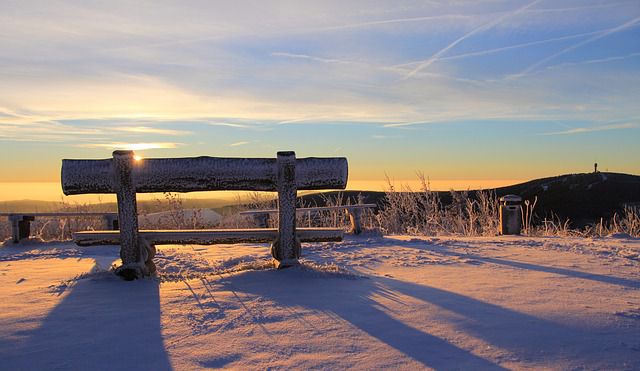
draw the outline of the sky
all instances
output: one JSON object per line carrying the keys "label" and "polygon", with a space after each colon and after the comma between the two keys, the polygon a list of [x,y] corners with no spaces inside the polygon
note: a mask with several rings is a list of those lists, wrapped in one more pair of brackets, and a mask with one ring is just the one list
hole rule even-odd
{"label": "sky", "polygon": [[[640,0],[527,1],[345,1],[22,1],[0,0],[0,168],[0,184],[51,183],[51,194],[39,190],[34,198],[60,197],[59,176],[62,158],[109,158],[113,149],[130,148],[143,157],[183,157],[203,155],[225,157],[274,157],[279,150],[294,150],[298,156],[346,156],[349,162],[349,188],[381,189],[387,176],[395,182],[414,180],[420,171],[439,187],[487,187],[548,176],[591,171],[596,161],[599,169],[640,175]],[[0,199],[19,197],[5,190]]]}

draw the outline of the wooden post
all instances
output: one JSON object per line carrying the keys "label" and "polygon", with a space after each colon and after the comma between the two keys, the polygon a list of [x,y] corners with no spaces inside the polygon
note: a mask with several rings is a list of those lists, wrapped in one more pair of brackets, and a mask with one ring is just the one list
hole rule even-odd
{"label": "wooden post", "polygon": [[34,216],[18,214],[13,214],[8,217],[11,224],[12,230],[12,237],[13,243],[19,243],[21,240],[29,238],[30,234],[30,222],[35,220]]}
{"label": "wooden post", "polygon": [[30,235],[30,222],[35,220],[35,216],[24,215],[18,223],[19,234],[19,238],[20,240],[24,239],[28,239]]}
{"label": "wooden post", "polygon": [[118,230],[118,220],[117,216],[110,214],[105,214],[103,217],[104,225],[104,229],[107,230]]}
{"label": "wooden post", "polygon": [[278,236],[272,245],[271,252],[277,268],[284,268],[298,264],[298,259],[300,255],[301,246],[299,241],[296,237],[296,204],[297,190],[295,174],[296,158],[294,152],[277,152],[277,181],[278,203]]}
{"label": "wooden post", "polygon": [[363,208],[354,207],[356,208],[346,208],[351,224],[351,228],[349,232],[354,233],[352,234],[358,235],[362,233],[361,221],[362,209]]}
{"label": "wooden post", "polygon": [[118,218],[120,230],[120,255],[123,265],[115,271],[126,280],[130,280],[144,276],[147,272],[143,263],[139,244],[138,233],[138,221],[135,186],[133,182],[132,173],[132,169],[134,165],[134,155],[133,151],[113,151],[112,169],[114,176],[114,187],[117,196],[118,212]]}
{"label": "wooden post", "polygon": [[9,215],[8,219],[11,223],[12,231],[12,235],[13,243],[19,243],[20,238],[19,235],[19,224],[20,216],[18,215]]}

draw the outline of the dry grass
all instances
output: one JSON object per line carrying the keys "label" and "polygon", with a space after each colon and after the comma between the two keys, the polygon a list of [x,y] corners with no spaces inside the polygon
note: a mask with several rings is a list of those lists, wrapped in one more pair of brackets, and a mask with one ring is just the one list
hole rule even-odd
{"label": "dry grass", "polygon": [[377,217],[381,231],[387,234],[432,235],[454,235],[475,236],[494,235],[498,227],[498,203],[495,193],[487,191],[478,191],[475,198],[471,198],[468,191],[459,192],[451,191],[452,202],[444,207],[437,193],[432,191],[428,181],[423,174],[419,173],[420,190],[415,191],[408,186],[402,185],[399,191],[387,177],[386,198],[386,203],[383,210],[378,213]]}
{"label": "dry grass", "polygon": [[[485,191],[470,192],[466,191],[451,191],[451,203],[444,207],[437,193],[431,191],[428,180],[421,173],[417,174],[421,184],[419,191],[405,185],[397,187],[387,177],[386,198],[385,207],[376,215],[380,230],[386,234],[402,234],[431,236],[438,235],[490,236],[498,234],[499,220],[499,203],[495,192]],[[580,229],[572,229],[570,220],[561,218],[552,212],[550,217],[538,218],[535,211],[537,197],[532,200],[525,200],[522,207],[522,234],[533,236],[568,236],[601,237],[617,234],[624,234],[634,237],[640,237],[640,211],[636,208],[626,207],[621,214],[616,214],[609,220],[601,219],[599,223]]]}
{"label": "dry grass", "polygon": [[[397,187],[387,178],[385,207],[375,212],[369,208],[362,211],[362,229],[377,231],[387,234],[430,235],[492,236],[497,234],[499,225],[499,205],[497,195],[491,191],[463,192],[451,191],[452,202],[444,206],[437,193],[431,190],[428,179],[422,174],[418,174],[420,189],[416,191],[405,185]],[[141,225],[141,228],[161,229],[234,228],[254,228],[256,224],[252,217],[237,215],[240,210],[277,209],[277,200],[270,194],[255,192],[243,198],[239,196],[234,206],[226,208],[221,221],[214,225],[203,220],[197,211],[186,218],[183,200],[179,194],[166,193],[163,199],[157,199],[153,209],[168,211],[164,217],[150,225]],[[522,211],[523,234],[534,236],[568,236],[601,237],[618,234],[640,237],[640,209],[628,207],[608,220],[603,219],[583,229],[572,229],[570,220],[564,220],[552,213],[550,217],[540,218],[535,215],[536,198],[531,201],[525,200]],[[44,240],[70,240],[72,232],[83,230],[99,230],[105,228],[103,217],[40,217],[31,223],[31,236]],[[344,209],[298,214],[298,227],[328,227],[349,229],[350,221]],[[107,204],[71,204],[61,201],[58,212],[109,212]],[[334,196],[326,196],[323,201],[326,206],[345,206],[353,202],[339,193]],[[11,237],[11,227],[6,220],[0,223],[0,236],[4,239]],[[269,227],[277,227],[277,212],[269,220]],[[298,205],[302,207],[312,207],[317,205]],[[356,203],[363,203],[360,196]]]}

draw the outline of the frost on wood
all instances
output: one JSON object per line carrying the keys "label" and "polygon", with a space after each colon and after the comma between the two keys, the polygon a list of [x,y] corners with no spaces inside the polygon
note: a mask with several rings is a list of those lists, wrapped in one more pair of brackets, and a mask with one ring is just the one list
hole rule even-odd
{"label": "frost on wood", "polygon": [[[260,228],[256,229],[209,229],[187,230],[139,230],[139,236],[153,245],[194,244],[204,245],[248,243],[271,243],[278,237],[278,230],[273,228]],[[80,246],[103,245],[116,245],[120,243],[120,234],[116,231],[83,231],[73,233],[74,241]],[[341,228],[296,228],[296,236],[300,242],[315,242],[342,241],[344,232]]]}
{"label": "frost on wood", "polygon": [[114,151],[112,165],[113,166],[114,182],[117,199],[120,234],[120,256],[122,260],[123,266],[119,269],[118,273],[127,279],[139,278],[139,276],[145,275],[144,270],[140,270],[139,266],[142,260],[142,255],[140,249],[138,234],[138,224],[136,194],[133,183],[131,173],[132,165],[134,160],[132,151]]}
{"label": "frost on wood", "polygon": [[[276,237],[272,238],[272,254],[280,268],[296,264],[300,253],[300,241],[296,233],[296,201],[297,189],[342,189],[346,188],[348,169],[346,158],[308,158],[296,160],[294,152],[279,152],[277,159],[219,158],[207,157],[134,160],[133,151],[114,151],[112,159],[100,160],[63,160],[61,177],[63,192],[67,195],[93,193],[117,193],[120,225],[119,240],[123,265],[118,271],[126,278],[135,278],[148,273],[153,267],[149,256],[153,256],[139,239],[136,200],[136,192],[179,192],[228,190],[278,191],[279,225]],[[226,236],[232,240],[240,242],[253,242],[251,234]],[[102,243],[109,239],[93,234],[86,244]],[[174,243],[189,243],[191,236],[184,236]],[[329,240],[335,240],[335,233],[330,233]],[[217,240],[225,240],[218,234]],[[200,234],[196,240],[206,235]],[[152,241],[144,240],[153,246]]]}
{"label": "frost on wood", "polygon": [[276,261],[276,265],[280,268],[296,265],[300,254],[300,242],[296,237],[296,202],[297,192],[296,185],[294,180],[296,175],[296,161],[294,152],[279,152],[277,157],[278,171],[278,212],[279,216],[278,223],[278,237],[273,243],[271,249],[272,255]]}
{"label": "frost on wood", "polygon": [[[258,158],[233,158],[195,157],[193,158],[146,159],[132,163],[132,177],[136,192],[140,193],[161,192],[181,192],[227,190],[278,191],[277,183],[278,169],[276,159]],[[94,193],[115,193],[115,186],[110,158],[103,160],[63,160],[61,177],[63,192],[67,195]],[[296,188],[302,190],[327,189],[345,189],[347,182],[348,167],[346,158],[338,157],[334,158],[304,158],[295,161],[296,174],[295,178]]]}

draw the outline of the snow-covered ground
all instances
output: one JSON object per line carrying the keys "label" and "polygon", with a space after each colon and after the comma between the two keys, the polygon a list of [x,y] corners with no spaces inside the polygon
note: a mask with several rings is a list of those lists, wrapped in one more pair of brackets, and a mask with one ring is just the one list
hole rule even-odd
{"label": "snow-covered ground", "polygon": [[106,270],[117,261],[118,246],[79,247],[69,243],[0,247],[0,370],[119,370],[189,370],[213,368],[248,369],[423,369],[561,369],[565,370],[640,369],[640,241],[622,236],[600,239],[502,237],[482,238],[365,237],[350,237],[344,242],[305,245],[303,266],[279,271],[268,268],[269,254],[266,245],[160,246],[156,261],[160,272],[157,278],[125,283]]}

